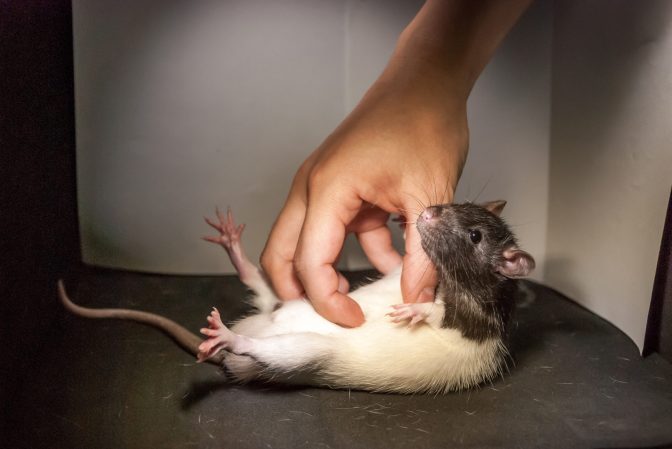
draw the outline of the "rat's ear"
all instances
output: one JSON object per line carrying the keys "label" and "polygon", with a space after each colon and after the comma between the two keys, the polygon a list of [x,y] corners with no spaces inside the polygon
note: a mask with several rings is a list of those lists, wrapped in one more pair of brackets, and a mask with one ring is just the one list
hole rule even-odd
{"label": "rat's ear", "polygon": [[498,216],[500,216],[501,213],[506,204],[506,200],[495,200],[497,201],[492,201],[480,204],[482,207],[494,214]]}
{"label": "rat's ear", "polygon": [[504,249],[502,264],[498,267],[497,271],[508,278],[518,278],[527,276],[535,267],[535,262],[530,254],[514,246]]}

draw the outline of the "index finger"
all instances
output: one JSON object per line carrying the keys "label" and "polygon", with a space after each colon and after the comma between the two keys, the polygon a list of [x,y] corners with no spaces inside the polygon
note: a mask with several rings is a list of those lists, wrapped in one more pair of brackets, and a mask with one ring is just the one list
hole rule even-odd
{"label": "index finger", "polygon": [[308,206],[295,257],[296,272],[304,287],[306,294],[319,314],[330,321],[348,327],[357,327],[365,321],[360,307],[356,302],[343,293],[339,292],[339,276],[334,267],[335,263],[342,248],[346,234],[346,225],[356,216],[362,199],[354,198],[337,199],[332,197],[327,199],[322,195],[317,194],[312,196]]}
{"label": "index finger", "polygon": [[265,247],[261,256],[261,266],[268,277],[275,292],[283,300],[300,298],[303,294],[304,290],[294,271],[293,262],[296,247],[302,225],[305,212],[305,207],[300,200],[290,196],[274,224]]}

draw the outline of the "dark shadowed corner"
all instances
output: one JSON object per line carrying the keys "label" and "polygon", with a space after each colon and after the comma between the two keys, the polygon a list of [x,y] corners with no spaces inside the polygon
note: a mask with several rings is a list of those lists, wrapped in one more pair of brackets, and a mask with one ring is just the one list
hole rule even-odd
{"label": "dark shadowed corner", "polygon": [[27,400],[24,396],[36,378],[43,374],[40,360],[47,342],[60,332],[58,317],[62,316],[54,299],[54,286],[57,278],[77,268],[80,258],[76,204],[74,103],[71,4],[70,0],[5,0],[0,3],[0,90],[0,138],[1,146],[0,179],[2,183],[0,191],[0,307],[3,324],[0,328],[0,361],[0,440],[9,447],[18,447],[13,438],[21,438],[19,429],[26,429],[21,420],[43,405]]}
{"label": "dark shadowed corner", "polygon": [[647,324],[643,355],[646,356],[656,351],[667,360],[672,362],[672,193],[671,191],[663,232],[655,279],[653,289]]}

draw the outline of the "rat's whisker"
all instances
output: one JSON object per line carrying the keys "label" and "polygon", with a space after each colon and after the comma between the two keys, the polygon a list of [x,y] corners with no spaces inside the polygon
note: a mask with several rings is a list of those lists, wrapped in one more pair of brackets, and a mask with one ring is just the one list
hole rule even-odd
{"label": "rat's whisker", "polygon": [[403,216],[407,217],[412,214],[415,215],[419,214],[414,211],[410,211],[409,209],[400,208],[398,209],[400,217],[401,216]]}
{"label": "rat's whisker", "polygon": [[427,207],[418,197],[410,193],[404,192],[401,193],[403,194],[410,197],[412,199],[419,205],[419,209],[417,213],[415,214],[418,214]]}
{"label": "rat's whisker", "polygon": [[492,179],[492,175],[491,174],[483,186],[479,191],[474,199],[471,201],[469,202],[475,203],[486,188],[489,184]]}
{"label": "rat's whisker", "polygon": [[451,184],[450,180],[446,180],[445,187],[441,199],[440,197],[441,204],[452,202],[453,198],[451,197],[454,195],[450,195],[450,200],[449,197],[449,189],[453,191],[452,193],[454,194],[454,190],[451,186]]}
{"label": "rat's whisker", "polygon": [[[436,180],[432,171],[425,161],[421,159],[421,162],[424,170],[427,175],[427,179],[430,179],[430,185],[434,190],[435,198],[436,196]],[[437,203],[432,202],[432,197],[428,188],[428,184],[424,184],[420,187],[422,187],[425,194],[428,200],[430,205]]]}

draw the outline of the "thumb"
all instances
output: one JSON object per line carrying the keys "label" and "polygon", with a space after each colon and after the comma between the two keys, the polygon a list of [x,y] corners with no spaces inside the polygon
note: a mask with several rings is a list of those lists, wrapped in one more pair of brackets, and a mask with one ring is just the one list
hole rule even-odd
{"label": "thumb", "polygon": [[438,278],[436,269],[432,262],[430,261],[421,245],[421,240],[420,235],[415,225],[408,225],[406,229],[405,252],[402,269],[401,280],[401,287],[403,299],[405,303],[423,302],[429,302],[434,300],[436,287],[438,283]]}

